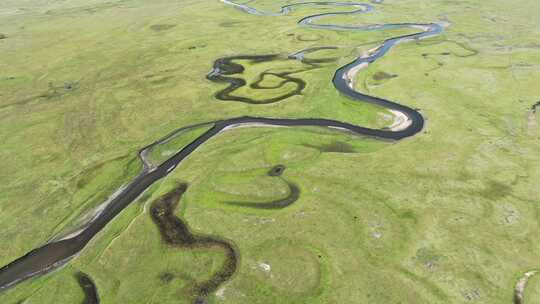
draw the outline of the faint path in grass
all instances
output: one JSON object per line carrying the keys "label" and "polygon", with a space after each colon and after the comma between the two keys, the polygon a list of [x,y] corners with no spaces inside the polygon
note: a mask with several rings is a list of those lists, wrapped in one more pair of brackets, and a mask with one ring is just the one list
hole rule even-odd
{"label": "faint path in grass", "polygon": [[111,241],[105,247],[97,257],[98,261],[102,259],[104,254],[113,246],[117,239],[118,239],[125,233],[131,229],[131,228],[141,215],[145,214],[146,212],[145,206],[143,206],[143,207],[139,213],[133,217],[133,218],[126,227],[126,228],[121,231],[111,239]]}

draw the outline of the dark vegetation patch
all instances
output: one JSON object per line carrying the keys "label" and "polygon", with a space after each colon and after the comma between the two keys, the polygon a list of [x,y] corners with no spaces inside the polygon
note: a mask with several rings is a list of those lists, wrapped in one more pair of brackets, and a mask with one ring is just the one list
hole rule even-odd
{"label": "dark vegetation patch", "polygon": [[392,74],[387,73],[382,71],[379,71],[374,74],[373,74],[372,78],[377,81],[379,81],[393,78],[398,77],[398,75]]}
{"label": "dark vegetation patch", "polygon": [[[153,202],[150,211],[152,219],[159,229],[163,242],[169,246],[192,249],[197,248],[213,248],[217,247],[223,250],[226,255],[226,259],[220,270],[213,274],[209,280],[200,283],[196,283],[193,287],[193,303],[205,303],[205,299],[223,283],[231,278],[237,269],[238,260],[235,249],[232,244],[224,240],[209,236],[201,236],[192,234],[185,222],[174,214],[181,198],[187,189],[187,184],[180,184],[174,189]],[[171,276],[162,274],[161,279],[166,281]]]}
{"label": "dark vegetation patch", "polygon": [[82,304],[97,304],[99,303],[99,299],[96,286],[95,284],[87,274],[81,272],[77,272],[75,276],[79,284],[85,295],[85,299],[83,300]]}
{"label": "dark vegetation patch", "polygon": [[8,38],[7,37],[7,35],[2,33],[0,33],[0,40]]}
{"label": "dark vegetation patch", "polygon": [[[335,46],[324,46],[322,47],[314,47],[305,49],[297,53],[301,53],[303,54],[302,61],[303,63],[315,65],[323,63],[335,62],[339,59],[338,57],[316,58],[312,58],[306,57],[306,55],[317,52],[323,50],[335,50],[339,48]],[[295,56],[291,56],[288,58],[295,58]]]}
{"label": "dark vegetation patch", "polygon": [[479,51],[473,48],[466,43],[452,40],[448,40],[441,37],[441,38],[432,39],[426,40],[422,40],[415,42],[419,45],[428,46],[441,44],[446,43],[454,44],[464,50],[464,52],[460,53],[452,51],[447,51],[435,53],[422,53],[421,56],[425,58],[432,56],[454,56],[458,57],[463,58],[469,57],[477,55]]}
{"label": "dark vegetation patch", "polygon": [[226,202],[226,204],[244,207],[259,209],[266,209],[270,210],[275,209],[282,209],[287,207],[291,205],[299,199],[300,193],[300,189],[294,184],[286,181],[289,188],[289,195],[284,198],[275,200],[268,202]]}
{"label": "dark vegetation patch", "polygon": [[352,145],[349,144],[345,142],[339,141],[334,141],[334,142],[327,144],[321,145],[317,145],[319,146],[306,144],[304,146],[316,149],[322,152],[339,153],[356,153],[356,152]]}
{"label": "dark vegetation patch", "polygon": [[534,115],[537,111],[537,109],[540,105],[540,101],[537,102],[531,107],[531,111]]}
{"label": "dark vegetation patch", "polygon": [[300,195],[300,191],[299,187],[292,183],[282,178],[282,174],[286,168],[284,165],[276,165],[268,171],[267,175],[271,177],[275,177],[279,178],[284,181],[287,185],[289,189],[289,193],[287,197],[267,202],[235,202],[233,201],[225,202],[226,204],[244,207],[260,209],[282,209],[287,207],[291,205],[298,200]]}
{"label": "dark vegetation patch", "polygon": [[155,24],[150,26],[150,29],[157,32],[168,30],[173,28],[176,27],[176,24]]}
{"label": "dark vegetation patch", "polygon": [[165,273],[161,273],[159,276],[160,281],[166,284],[171,282],[174,279],[175,275],[169,272],[163,272]]}
{"label": "dark vegetation patch", "polygon": [[284,165],[277,165],[273,167],[268,173],[269,176],[281,176],[286,168]]}
{"label": "dark vegetation patch", "polygon": [[477,191],[478,195],[484,198],[495,201],[506,197],[512,194],[512,187],[503,183],[496,181],[492,180],[488,180],[485,184],[484,189]]}
{"label": "dark vegetation patch", "polygon": [[399,214],[399,217],[403,219],[409,220],[413,221],[416,225],[418,222],[418,218],[414,211],[410,210],[406,210]]}

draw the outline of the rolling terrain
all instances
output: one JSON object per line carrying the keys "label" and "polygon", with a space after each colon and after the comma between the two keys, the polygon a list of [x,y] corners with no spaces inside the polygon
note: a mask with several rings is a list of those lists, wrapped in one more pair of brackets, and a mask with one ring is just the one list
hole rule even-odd
{"label": "rolling terrain", "polygon": [[[525,1],[388,1],[363,4],[318,2],[250,1],[246,5],[229,1],[68,1],[31,1],[0,3],[0,113],[4,168],[0,174],[0,221],[2,229],[0,255],[0,280],[7,288],[0,293],[1,303],[411,303],[533,303],[538,297],[538,206],[540,174],[538,118],[540,55],[537,39],[539,5]],[[23,256],[35,248],[55,247],[78,238],[69,252],[52,259],[48,250],[43,255],[49,262],[44,265],[39,252],[25,256],[38,261],[22,273],[43,274],[13,286],[7,273],[20,271],[12,265],[29,265]]]}

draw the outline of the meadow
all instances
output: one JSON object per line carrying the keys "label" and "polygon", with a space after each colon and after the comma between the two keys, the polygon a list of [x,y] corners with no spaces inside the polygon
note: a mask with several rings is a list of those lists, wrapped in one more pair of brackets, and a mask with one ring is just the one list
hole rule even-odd
{"label": "meadow", "polygon": [[[539,203],[540,193],[540,113],[530,109],[540,98],[539,4],[529,1],[452,1],[386,0],[368,14],[328,20],[340,24],[408,22],[439,22],[445,24],[445,33],[431,39],[401,44],[357,75],[355,89],[418,109],[427,120],[423,132],[399,142],[387,142],[319,128],[233,128],[208,141],[164,179],[153,185],[105,228],[65,267],[0,293],[0,303],[78,303],[85,299],[75,275],[82,271],[95,282],[101,303],[192,303],[197,297],[194,286],[211,278],[227,259],[220,248],[181,248],[165,245],[149,211],[154,202],[181,184],[188,184],[175,213],[195,235],[215,237],[234,244],[239,263],[234,275],[206,299],[214,303],[513,303],[515,284],[525,272],[540,268]],[[403,30],[343,32],[301,28],[295,23],[303,16],[337,8],[304,7],[282,17],[254,17],[217,1],[124,0],[120,1],[5,1],[0,5],[0,79],[0,157],[3,161],[0,179],[0,267],[79,225],[82,218],[140,171],[138,150],[181,127],[244,115],[286,118],[328,118],[381,129],[391,123],[391,113],[374,106],[351,102],[336,91],[331,82],[335,70],[387,38],[407,33]],[[215,94],[226,86],[206,79],[216,59],[229,56],[279,54],[279,60],[259,63],[240,61],[246,69],[241,76],[252,84],[265,71],[303,70],[290,76],[301,78],[307,84],[302,93],[274,103],[258,104],[216,100]],[[263,203],[288,196],[288,182],[299,187],[300,198],[286,208],[270,210],[227,204],[231,201]],[[152,152],[152,161],[158,162],[205,130],[205,126],[181,135]],[[299,50],[322,46],[338,47],[310,53],[310,59],[329,59],[313,70],[286,56]],[[236,94],[252,98],[276,97],[294,88],[288,85],[274,90],[239,89]],[[525,304],[540,300],[540,277],[532,277],[525,291]],[[249,5],[272,11],[289,2],[255,0]],[[279,164],[286,168],[278,179],[266,173]],[[279,80],[268,77],[265,83],[274,86]]]}

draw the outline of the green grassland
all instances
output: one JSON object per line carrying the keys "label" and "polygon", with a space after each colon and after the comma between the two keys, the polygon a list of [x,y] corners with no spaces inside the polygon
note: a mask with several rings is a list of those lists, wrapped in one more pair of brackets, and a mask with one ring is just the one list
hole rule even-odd
{"label": "green grassland", "polygon": [[[514,286],[524,272],[540,268],[539,202],[540,198],[540,112],[532,113],[529,108],[540,99],[540,20],[540,5],[530,1],[451,1],[387,0],[369,14],[329,19],[332,23],[359,24],[402,22],[450,22],[442,36],[398,45],[384,57],[358,74],[356,89],[419,109],[426,119],[425,131],[395,144],[318,128],[234,128],[206,142],[167,177],[148,189],[91,241],[87,248],[62,269],[0,293],[0,303],[81,303],[84,295],[73,274],[82,270],[95,281],[102,303],[192,303],[194,284],[210,278],[225,260],[220,250],[175,248],[164,245],[148,211],[151,203],[183,181],[189,185],[176,213],[196,234],[216,236],[233,242],[240,258],[237,273],[208,299],[214,303],[512,303]],[[215,1],[47,1],[30,0],[0,2],[0,32],[8,36],[0,41],[0,156],[4,164],[0,174],[0,266],[79,224],[82,218],[140,171],[138,150],[180,127],[243,115],[274,117],[315,117],[341,120],[373,128],[389,124],[386,111],[345,99],[330,84],[334,71],[383,39],[411,31],[341,32],[300,28],[295,22],[306,14],[322,12],[313,7],[300,8],[284,17],[254,17]],[[286,58],[287,54],[317,45],[340,47],[308,54],[308,58],[337,58],[314,69],[293,74],[308,83],[303,93],[273,104],[257,105],[215,100],[214,94],[225,86],[205,79],[215,59],[227,56],[281,54],[280,60],[257,64],[243,61],[245,79],[251,83],[260,72],[305,68],[304,64]],[[300,187],[300,199],[281,210],[261,210],[225,204],[229,201],[265,202],[288,196],[285,180]],[[167,153],[184,145],[206,127],[183,133],[152,151],[152,161],[160,162]],[[540,301],[540,277],[532,277],[524,295],[526,303]],[[272,97],[289,87],[263,93],[246,87],[235,93],[246,97]],[[249,5],[275,10],[288,1],[256,1]],[[280,163],[286,167],[281,179],[267,176],[266,172]],[[270,76],[267,85],[276,84]]]}

